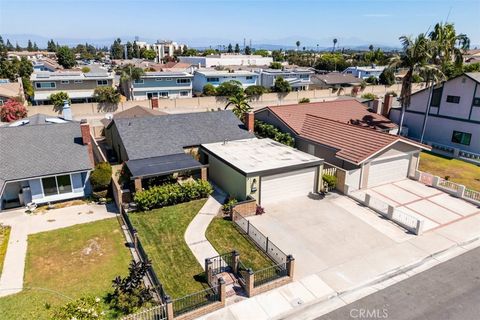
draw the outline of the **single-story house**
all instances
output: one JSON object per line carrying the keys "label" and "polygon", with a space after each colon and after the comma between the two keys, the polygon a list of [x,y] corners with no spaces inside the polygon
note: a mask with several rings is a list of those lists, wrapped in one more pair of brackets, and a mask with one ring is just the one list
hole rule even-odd
{"label": "single-story house", "polygon": [[376,186],[400,180],[414,175],[418,165],[419,153],[429,147],[403,137],[379,131],[373,123],[384,125],[383,121],[376,122],[375,118],[367,125],[361,122],[358,126],[357,121],[339,121],[340,116],[346,117],[345,108],[339,110],[335,105],[331,105],[330,113],[301,112],[293,113],[282,110],[282,107],[266,108],[257,112],[256,117],[277,127],[282,131],[290,133],[295,139],[295,145],[298,149],[321,158],[325,160],[325,167],[336,167],[338,184],[340,189],[344,191],[346,185],[349,191],[364,188]]}
{"label": "single-story house", "polygon": [[312,84],[310,86],[311,89],[320,89],[335,88],[348,87],[356,85],[360,85],[363,79],[358,78],[351,74],[346,74],[338,72],[331,72],[326,74],[318,74],[312,75],[311,80]]}
{"label": "single-story house", "polygon": [[135,190],[142,189],[142,183],[146,178],[160,177],[182,172],[193,172],[200,173],[201,177],[206,179],[208,165],[201,157],[198,151],[200,144],[237,140],[254,137],[252,122],[250,130],[230,111],[205,112],[161,115],[161,116],[125,118],[114,118],[105,131],[106,140],[116,154],[119,162],[125,162],[131,174],[131,179],[135,181]]}
{"label": "single-story house", "polygon": [[150,117],[160,115],[166,115],[167,113],[157,110],[158,109],[143,107],[139,105],[127,109],[113,114],[111,118],[105,118],[100,120],[101,123],[106,127],[109,125],[112,120],[112,119],[127,118],[133,118],[140,117],[138,118],[146,117]]}
{"label": "single-story house", "polygon": [[65,119],[38,114],[31,117],[20,120],[9,125],[0,127],[0,144],[2,148],[0,155],[0,210],[18,207],[31,203],[39,204],[84,197],[92,191],[89,182],[90,172],[93,166],[93,152],[91,142],[90,128],[88,124],[64,120]]}
{"label": "single-story house", "polygon": [[317,157],[269,139],[260,139],[255,138],[241,140],[202,144],[201,150],[209,164],[209,178],[231,196],[239,200],[245,200],[250,197],[256,199],[257,203],[263,205],[300,196],[306,196],[311,193],[317,193],[321,185],[321,176],[323,160]]}

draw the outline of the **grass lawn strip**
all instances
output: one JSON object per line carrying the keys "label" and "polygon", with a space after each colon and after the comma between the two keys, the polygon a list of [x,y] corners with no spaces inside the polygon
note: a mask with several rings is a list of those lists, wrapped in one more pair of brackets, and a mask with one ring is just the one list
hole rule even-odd
{"label": "grass lawn strip", "polygon": [[209,241],[220,254],[229,252],[236,250],[240,255],[240,259],[245,266],[254,270],[261,270],[275,264],[253,243],[243,234],[237,230],[231,221],[220,217],[216,217],[212,221],[207,229],[206,236]]}
{"label": "grass lawn strip", "polygon": [[69,301],[87,295],[102,297],[107,293],[112,291],[112,280],[118,275],[126,276],[131,256],[129,251],[125,246],[125,241],[117,221],[113,218],[74,226],[66,228],[36,234],[28,236],[28,248],[26,260],[24,284],[24,290],[17,294],[0,298],[0,319],[50,319],[54,308]]}
{"label": "grass lawn strip", "polygon": [[421,152],[420,157],[419,170],[444,178],[448,175],[450,181],[464,185],[468,188],[473,190],[480,191],[480,167],[476,165],[457,159],[451,159],[425,152]]}
{"label": "grass lawn strip", "polygon": [[0,276],[1,274],[3,269],[3,265],[8,245],[8,242],[10,234],[11,228],[8,226],[0,226]]}
{"label": "grass lawn strip", "polygon": [[197,292],[209,287],[204,278],[204,271],[189,248],[184,239],[184,235],[187,228],[190,223],[206,202],[206,200],[196,200],[190,202],[139,213],[133,213],[129,215],[131,222],[138,232],[143,247],[152,263],[154,269],[167,294],[174,298],[179,298],[189,294]]}

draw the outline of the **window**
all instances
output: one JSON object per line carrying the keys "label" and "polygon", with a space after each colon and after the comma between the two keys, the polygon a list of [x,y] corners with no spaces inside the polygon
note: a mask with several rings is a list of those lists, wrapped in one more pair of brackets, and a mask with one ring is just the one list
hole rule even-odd
{"label": "window", "polygon": [[159,95],[162,97],[168,97],[168,92],[164,91],[163,92],[159,92]]}
{"label": "window", "polygon": [[156,92],[148,92],[147,95],[147,97],[149,100],[153,98],[158,98],[158,93]]}
{"label": "window", "polygon": [[177,84],[186,84],[190,83],[190,79],[177,79]]}
{"label": "window", "polygon": [[155,78],[155,81],[162,81],[164,79],[160,78]]}
{"label": "window", "polygon": [[219,82],[219,78],[217,77],[208,77],[207,80],[207,82]]}
{"label": "window", "polygon": [[461,132],[457,131],[453,131],[452,140],[450,140],[454,143],[456,143],[464,145],[470,145],[471,139],[471,134],[469,133]]}
{"label": "window", "polygon": [[253,78],[253,76],[246,76],[246,80],[252,80]]}
{"label": "window", "polygon": [[172,78],[165,78],[165,81],[172,81]]}
{"label": "window", "polygon": [[188,96],[189,94],[189,92],[187,91],[181,91],[180,94],[180,96]]}
{"label": "window", "polygon": [[480,106],[480,98],[474,98],[473,102],[473,106]]}
{"label": "window", "polygon": [[68,193],[72,192],[72,186],[71,182],[70,175],[64,175],[62,176],[57,176],[56,179],[57,177],[58,192],[61,194]]}
{"label": "window", "polygon": [[83,83],[83,80],[74,80],[75,85],[76,84]]}
{"label": "window", "polygon": [[108,80],[97,80],[97,85],[99,86],[103,86],[108,85]]}
{"label": "window", "polygon": [[457,105],[460,101],[460,96],[454,96],[448,95],[446,101],[447,102],[452,103],[456,103]]}
{"label": "window", "polygon": [[433,89],[432,96],[430,106],[437,107],[439,107],[441,102],[442,90],[441,86],[440,88]]}
{"label": "window", "polygon": [[62,79],[61,84],[69,84],[69,80],[63,80]]}
{"label": "window", "polygon": [[56,88],[56,86],[55,82],[37,82],[36,84],[36,88]]}
{"label": "window", "polygon": [[42,178],[42,184],[45,197],[46,196],[54,195],[58,194],[57,189],[56,181],[55,177],[50,177],[46,178]]}
{"label": "window", "polygon": [[144,84],[144,80],[142,79],[135,79],[134,82],[136,84]]}

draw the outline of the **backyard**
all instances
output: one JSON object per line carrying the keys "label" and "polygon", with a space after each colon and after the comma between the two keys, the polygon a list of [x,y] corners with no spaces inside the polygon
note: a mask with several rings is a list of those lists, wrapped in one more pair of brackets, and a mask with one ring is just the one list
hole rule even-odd
{"label": "backyard", "polygon": [[422,152],[420,157],[419,170],[444,178],[448,176],[448,180],[465,185],[467,188],[480,191],[480,167],[476,165],[460,160],[448,158],[426,152]]}
{"label": "backyard", "polygon": [[[0,319],[50,319],[53,311],[56,307],[77,298],[88,295],[103,298],[107,293],[112,291],[112,280],[119,275],[126,275],[131,257],[129,250],[124,245],[125,241],[116,219],[107,219],[52,231],[39,233],[29,236],[24,279],[24,290],[17,294],[0,298]],[[114,313],[109,313],[109,318],[115,318]]]}
{"label": "backyard", "polygon": [[217,217],[212,220],[206,232],[206,237],[216,250],[218,253],[226,253],[235,250],[240,254],[240,259],[245,266],[254,270],[260,270],[273,265],[273,262],[264,254],[249,240],[235,228],[233,224],[229,219]]}
{"label": "backyard", "polygon": [[3,264],[8,244],[9,237],[11,228],[7,226],[4,226],[0,225],[0,276],[3,268]]}

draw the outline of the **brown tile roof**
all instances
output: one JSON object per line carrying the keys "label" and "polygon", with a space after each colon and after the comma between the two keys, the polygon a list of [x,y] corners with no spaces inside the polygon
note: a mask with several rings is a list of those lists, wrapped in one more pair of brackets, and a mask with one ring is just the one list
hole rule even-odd
{"label": "brown tile roof", "polygon": [[395,129],[397,125],[384,116],[369,111],[367,107],[353,98],[348,100],[338,100],[334,101],[310,103],[268,107],[267,107],[294,130],[299,132],[305,120],[307,114],[308,114],[345,123],[350,123],[358,125],[382,130],[387,129]]}
{"label": "brown tile roof", "polygon": [[337,150],[336,156],[351,163],[360,164],[375,154],[383,150],[389,146],[397,142],[402,142],[416,146],[420,148],[429,149],[429,147],[408,139],[399,136],[381,132],[367,128],[340,122],[308,114],[306,115],[302,126],[299,132],[299,136],[326,146],[332,147]]}

